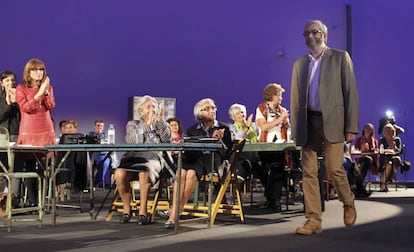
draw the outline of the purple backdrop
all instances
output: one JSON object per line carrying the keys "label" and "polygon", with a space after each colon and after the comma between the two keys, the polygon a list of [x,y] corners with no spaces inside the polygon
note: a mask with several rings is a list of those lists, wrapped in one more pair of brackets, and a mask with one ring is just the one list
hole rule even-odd
{"label": "purple backdrop", "polygon": [[408,6],[387,4],[380,1],[330,1],[316,0],[311,2],[298,0],[281,2],[272,0],[254,1],[218,0],[206,1],[183,0],[171,1],[167,0],[137,1],[133,0],[115,1],[80,0],[64,1],[45,0],[36,2],[20,0],[2,2],[0,21],[3,27],[1,44],[3,49],[0,68],[13,70],[18,74],[20,82],[24,65],[29,58],[37,57],[45,61],[55,91],[57,106],[53,114],[56,121],[64,119],[77,119],[80,123],[80,132],[91,130],[94,119],[103,119],[108,123],[115,123],[117,130],[117,142],[123,142],[127,117],[128,97],[149,94],[153,96],[177,98],[177,116],[182,119],[186,127],[194,122],[192,111],[193,105],[201,98],[212,97],[219,107],[218,118],[222,121],[230,121],[226,111],[233,102],[244,103],[251,113],[261,100],[263,87],[270,82],[280,82],[286,89],[284,104],[289,105],[291,67],[294,60],[307,52],[301,33],[306,20],[318,18],[327,23],[329,30],[328,45],[345,50],[346,32],[345,4],[351,4],[353,16],[353,56],[361,100],[361,126],[370,121],[377,127],[379,119],[388,108],[396,112],[397,122],[407,130],[402,137],[408,148],[408,157],[414,142],[409,130],[413,121],[408,96],[412,91],[409,83],[413,79],[411,42],[410,23],[414,19]]}

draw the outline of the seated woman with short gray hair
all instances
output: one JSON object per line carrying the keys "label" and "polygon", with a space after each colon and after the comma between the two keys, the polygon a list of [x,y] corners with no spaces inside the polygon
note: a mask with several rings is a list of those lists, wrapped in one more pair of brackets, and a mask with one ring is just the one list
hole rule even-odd
{"label": "seated woman with short gray hair", "polygon": [[[122,158],[119,166],[115,171],[115,177],[117,188],[123,203],[123,214],[120,221],[122,223],[126,223],[130,222],[131,215],[130,211],[131,193],[130,181],[138,177],[140,188],[140,203],[139,214],[137,223],[143,225],[150,224],[151,217],[147,213],[147,205],[148,195],[151,185],[155,183],[159,176],[162,167],[158,151],[149,151],[141,152],[129,151],[124,154]],[[139,99],[137,106],[137,114],[140,120],[132,120],[127,123],[126,130],[126,135],[125,139],[128,144],[151,143],[166,143],[170,142],[171,136],[168,124],[164,119],[164,107],[158,105],[157,101],[152,97],[147,95]]]}

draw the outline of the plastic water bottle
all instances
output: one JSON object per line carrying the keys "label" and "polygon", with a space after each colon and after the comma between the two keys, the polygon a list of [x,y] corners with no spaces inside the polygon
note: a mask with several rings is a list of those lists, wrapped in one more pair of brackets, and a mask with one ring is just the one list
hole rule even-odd
{"label": "plastic water bottle", "polygon": [[384,154],[384,146],[381,142],[380,147],[379,151],[381,153],[379,154]]}
{"label": "plastic water bottle", "polygon": [[291,127],[289,126],[287,130],[287,142],[290,143],[292,142],[291,131]]}
{"label": "plastic water bottle", "polygon": [[111,144],[115,144],[115,128],[113,124],[109,124],[108,133],[107,132],[108,138],[108,143]]}

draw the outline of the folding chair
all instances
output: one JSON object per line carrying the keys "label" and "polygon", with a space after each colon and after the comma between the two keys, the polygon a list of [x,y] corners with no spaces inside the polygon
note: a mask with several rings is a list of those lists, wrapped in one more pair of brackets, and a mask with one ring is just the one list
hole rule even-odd
{"label": "folding chair", "polygon": [[[224,173],[221,179],[217,176],[213,176],[213,181],[211,182],[205,175],[205,181],[211,185],[213,183],[217,183],[221,186],[214,201],[211,206],[211,214],[209,222],[209,225],[213,225],[215,221],[217,214],[221,213],[224,214],[238,215],[240,217],[241,223],[245,223],[242,201],[241,200],[237,178],[236,166],[235,165],[238,161],[246,140],[242,139],[237,142],[233,145],[232,158],[230,162],[230,167],[228,171]],[[184,207],[183,215],[187,215],[197,217],[202,217],[207,218],[208,214],[209,206],[203,205],[199,205],[198,202],[193,202],[196,204],[186,204]],[[225,195],[230,184],[232,184],[235,195],[235,202],[228,204],[222,202]]]}
{"label": "folding chair", "polygon": [[[34,211],[38,212],[38,219],[16,219],[14,220],[29,221],[39,221],[39,228],[41,228],[44,214],[43,209],[42,184],[42,180],[39,174],[35,172],[13,172],[13,168],[11,164],[13,163],[9,141],[9,133],[7,129],[3,127],[0,127],[0,148],[7,153],[8,164],[9,166],[9,171],[1,161],[0,165],[3,171],[0,173],[0,177],[5,177],[7,181],[8,185],[7,197],[6,204],[6,213],[5,217],[6,227],[8,228],[8,232],[11,232],[12,220],[12,216],[13,214],[29,212]],[[25,207],[13,209],[12,204],[12,189],[11,191],[13,180],[13,179],[17,178],[32,178],[36,179],[38,187],[38,202],[37,206],[29,207]]]}
{"label": "folding chair", "polygon": [[[167,152],[164,152],[158,156],[162,162],[163,168],[160,174],[159,182],[157,187],[153,187],[154,195],[152,199],[147,201],[147,211],[151,216],[151,222],[155,221],[154,220],[156,211],[161,210],[170,210],[170,199],[171,194],[169,188],[169,175],[174,176],[175,166],[169,157]],[[120,196],[116,188],[115,189],[114,196],[112,201],[111,206],[106,217],[106,221],[110,221],[114,212],[121,212],[122,214],[123,206],[121,199],[120,201]],[[138,216],[138,212],[140,207],[140,200],[136,196],[135,191],[139,190],[136,185],[136,180],[130,182],[131,184],[131,204],[130,202],[132,216]],[[166,194],[166,200],[160,200],[162,193],[165,188]],[[99,214],[99,210],[102,208],[102,204],[95,217]],[[111,192],[109,190],[108,194]]]}

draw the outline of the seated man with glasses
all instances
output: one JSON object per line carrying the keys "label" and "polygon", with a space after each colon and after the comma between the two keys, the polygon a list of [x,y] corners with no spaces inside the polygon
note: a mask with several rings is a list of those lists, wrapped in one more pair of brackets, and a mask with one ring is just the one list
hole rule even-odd
{"label": "seated man with glasses", "polygon": [[[223,160],[229,159],[230,154],[232,147],[231,133],[229,128],[226,124],[216,120],[216,114],[217,108],[213,100],[209,98],[205,98],[196,103],[193,110],[195,118],[198,122],[187,129],[187,137],[207,137],[216,138],[224,144],[227,148],[225,153],[219,153],[222,155],[215,155],[214,167],[216,170]],[[201,176],[211,170],[211,158],[210,153],[198,152],[184,152],[181,174],[180,203],[179,212],[183,211],[185,205],[189,199],[195,188],[197,180],[201,179]],[[178,183],[174,182],[173,203],[169,218],[165,224],[165,228],[173,228],[177,217],[175,215],[177,206],[175,197]]]}

